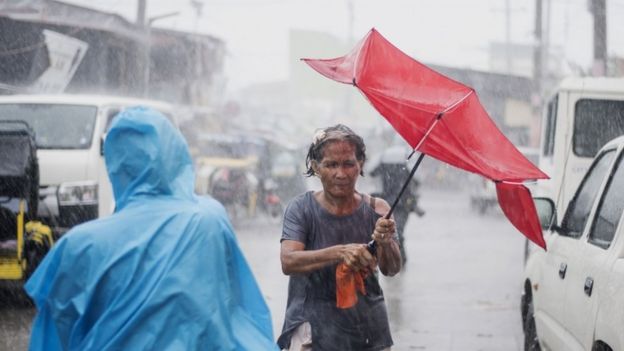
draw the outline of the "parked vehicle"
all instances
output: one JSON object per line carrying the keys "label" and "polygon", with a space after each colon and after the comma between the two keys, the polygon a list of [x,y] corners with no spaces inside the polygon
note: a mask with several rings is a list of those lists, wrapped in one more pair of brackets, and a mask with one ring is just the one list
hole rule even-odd
{"label": "parked vehicle", "polygon": [[568,78],[563,80],[547,104],[542,124],[542,132],[539,162],[539,168],[551,177],[550,180],[538,182],[533,192],[534,196],[545,196],[554,200],[557,206],[558,215],[561,216],[563,211],[599,149],[610,140],[624,134],[624,78],[585,78]]}
{"label": "parked vehicle", "polygon": [[[470,190],[470,208],[480,214],[484,214],[489,210],[493,208],[498,208],[498,200],[495,183],[493,181],[477,175],[472,175],[472,186]],[[538,165],[539,161],[539,149],[528,147],[518,147],[518,150],[530,161],[535,165]],[[532,192],[534,188],[535,183],[526,183],[526,185]]]}
{"label": "parked vehicle", "polygon": [[541,349],[573,351],[578,350],[624,350],[624,258],[624,225],[620,225],[624,206],[624,135],[610,142],[600,150],[573,195],[560,222],[554,198],[536,198],[536,205],[542,226],[546,231],[547,251],[535,250],[528,259],[524,274],[524,286],[521,307],[525,338],[525,350],[537,350]]}
{"label": "parked vehicle", "polygon": [[39,170],[37,160],[34,133],[27,124],[21,121],[1,121],[0,126],[0,190],[0,282],[7,283],[20,283],[29,277],[54,243],[55,239],[50,228],[38,220],[37,211],[38,206]]}
{"label": "parked vehicle", "polygon": [[472,178],[473,180],[470,190],[470,208],[480,214],[485,214],[489,209],[498,207],[498,200],[496,190],[495,183],[490,180],[474,174]]}
{"label": "parked vehicle", "polygon": [[105,96],[71,95],[14,95],[0,97],[0,120],[20,120],[26,122],[34,130],[40,170],[40,216],[49,223],[55,223],[59,232],[63,232],[76,224],[112,213],[114,206],[111,184],[108,178],[103,156],[103,141],[113,117],[125,107],[140,105],[148,106],[163,112],[177,125],[172,113],[172,108],[169,104],[153,101]]}
{"label": "parked vehicle", "polygon": [[[586,77],[564,79],[557,88],[547,104],[543,116],[540,152],[538,167],[552,178],[540,181],[530,187],[533,196],[544,196],[554,200],[559,219],[563,215],[563,211],[599,149],[607,142],[624,133],[624,78]],[[529,244],[528,239],[525,243],[525,262],[536,246]]]}
{"label": "parked vehicle", "polygon": [[261,209],[268,215],[272,218],[277,219],[281,219],[284,210],[281,198],[279,196],[277,193],[277,185],[276,181],[271,178],[267,178],[263,183],[261,190]]}

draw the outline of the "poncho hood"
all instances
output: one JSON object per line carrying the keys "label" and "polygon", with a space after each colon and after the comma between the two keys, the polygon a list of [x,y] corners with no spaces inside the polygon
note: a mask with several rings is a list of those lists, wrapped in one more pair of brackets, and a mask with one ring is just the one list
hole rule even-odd
{"label": "poncho hood", "polygon": [[144,107],[134,107],[123,111],[114,119],[104,144],[104,152],[107,169],[112,185],[117,210],[121,209],[134,199],[147,195],[168,195],[176,198],[192,200],[193,196],[194,173],[192,167],[192,162],[186,142],[179,131],[171,125],[170,121],[160,113]]}

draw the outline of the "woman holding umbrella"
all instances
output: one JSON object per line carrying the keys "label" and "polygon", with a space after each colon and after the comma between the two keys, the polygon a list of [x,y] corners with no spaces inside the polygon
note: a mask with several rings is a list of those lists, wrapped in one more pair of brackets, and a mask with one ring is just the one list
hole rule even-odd
{"label": "woman holding umbrella", "polygon": [[[393,219],[382,218],[391,208],[386,202],[358,192],[355,186],[366,159],[363,139],[347,127],[341,124],[323,129],[315,135],[306,159],[307,175],[320,177],[323,190],[307,192],[293,199],[286,209],[281,242],[281,260],[284,273],[290,275],[289,292],[283,331],[277,342],[281,348],[291,350],[387,350],[392,344],[383,294],[377,279],[377,266],[384,275],[393,276],[401,270],[401,257]],[[345,281],[360,290],[345,303],[343,290]],[[366,244],[372,238],[376,243],[375,255],[370,253]]]}

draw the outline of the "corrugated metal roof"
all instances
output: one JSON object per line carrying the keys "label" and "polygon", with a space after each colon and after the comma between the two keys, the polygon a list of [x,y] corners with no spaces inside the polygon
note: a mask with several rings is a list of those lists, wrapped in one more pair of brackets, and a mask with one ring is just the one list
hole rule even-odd
{"label": "corrugated metal roof", "polygon": [[20,1],[4,1],[0,2],[0,16],[4,16],[16,20],[40,23],[44,23],[94,29],[113,33],[133,39],[138,41],[145,40],[146,34],[140,26],[128,21],[121,16],[113,13],[108,13],[84,7],[53,0],[22,0]]}

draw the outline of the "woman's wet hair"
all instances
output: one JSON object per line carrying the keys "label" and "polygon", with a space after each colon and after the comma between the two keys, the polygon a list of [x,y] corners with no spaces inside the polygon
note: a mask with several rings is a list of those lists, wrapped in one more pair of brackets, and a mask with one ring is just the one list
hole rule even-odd
{"label": "woman's wet hair", "polygon": [[[357,160],[363,163],[366,161],[366,148],[363,139],[348,127],[342,124],[338,124],[317,131],[314,136],[306,157],[306,170],[305,175],[309,177],[315,175],[312,165],[313,161],[319,163],[322,159],[325,146],[332,142],[341,141],[346,141],[352,144],[355,148],[355,155]],[[364,175],[363,170],[361,170],[360,175]]]}

